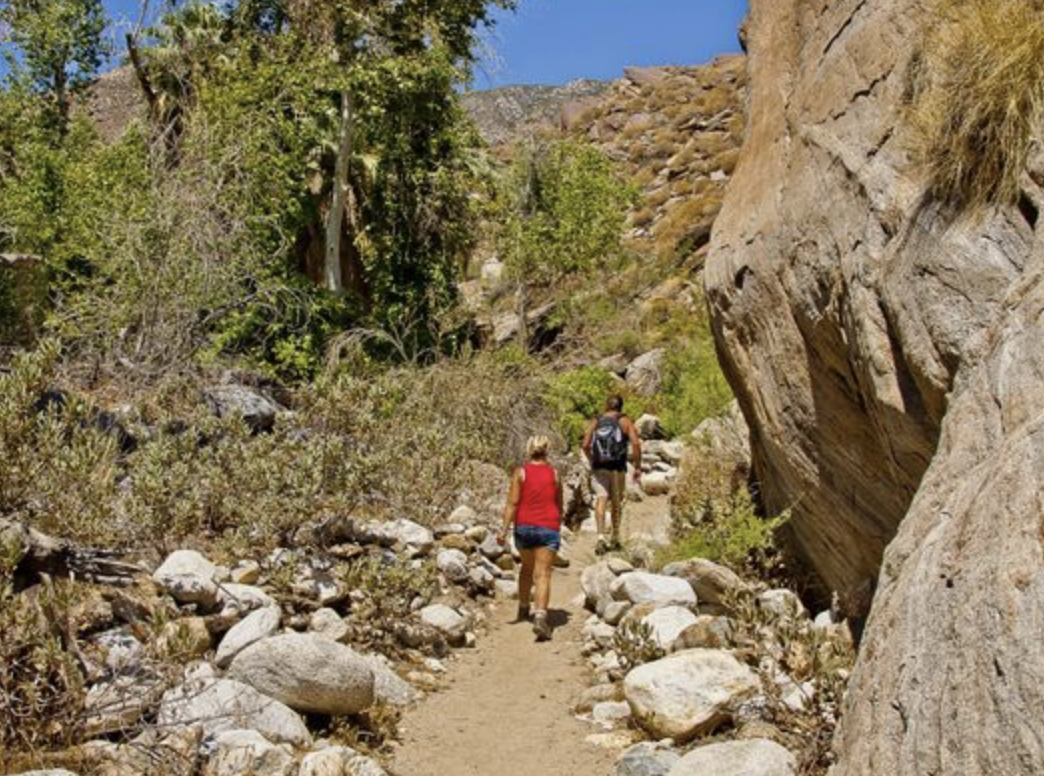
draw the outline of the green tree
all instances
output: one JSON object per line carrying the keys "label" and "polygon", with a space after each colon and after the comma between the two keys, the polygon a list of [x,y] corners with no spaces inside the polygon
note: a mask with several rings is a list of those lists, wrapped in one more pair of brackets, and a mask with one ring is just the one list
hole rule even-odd
{"label": "green tree", "polygon": [[545,144],[532,141],[522,149],[506,178],[502,194],[504,226],[499,236],[499,248],[518,287],[521,345],[526,347],[528,336],[525,323],[531,286],[551,285],[569,274],[586,272],[619,252],[628,209],[635,201],[637,194],[603,153],[588,143],[571,140]]}
{"label": "green tree", "polygon": [[13,72],[27,79],[33,88],[51,100],[58,129],[63,135],[68,125],[73,96],[94,78],[109,52],[103,36],[107,21],[102,0],[6,0],[0,8],[0,18],[8,26],[10,43],[4,53]]}

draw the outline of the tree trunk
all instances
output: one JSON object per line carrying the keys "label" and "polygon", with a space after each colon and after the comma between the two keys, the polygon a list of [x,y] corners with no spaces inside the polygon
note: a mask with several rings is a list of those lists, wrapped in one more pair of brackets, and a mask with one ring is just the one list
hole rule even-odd
{"label": "tree trunk", "polygon": [[347,191],[349,184],[350,158],[352,150],[354,117],[351,96],[348,90],[344,90],[341,96],[342,110],[339,145],[336,164],[332,200],[327,222],[324,275],[326,288],[335,294],[343,294],[343,280],[341,266],[341,243]]}

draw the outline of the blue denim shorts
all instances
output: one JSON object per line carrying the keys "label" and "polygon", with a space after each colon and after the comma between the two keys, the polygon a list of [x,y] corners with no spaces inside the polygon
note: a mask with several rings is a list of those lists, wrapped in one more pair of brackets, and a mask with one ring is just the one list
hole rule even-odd
{"label": "blue denim shorts", "polygon": [[522,550],[530,550],[542,548],[550,549],[557,553],[560,549],[561,543],[560,532],[544,527],[525,525],[515,526],[514,538],[517,549]]}

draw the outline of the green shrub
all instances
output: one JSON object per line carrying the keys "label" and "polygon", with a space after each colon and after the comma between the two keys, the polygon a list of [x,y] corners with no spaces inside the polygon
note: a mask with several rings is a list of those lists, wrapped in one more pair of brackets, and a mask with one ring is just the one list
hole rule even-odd
{"label": "green shrub", "polygon": [[607,398],[613,395],[621,395],[625,401],[624,411],[633,417],[637,417],[645,412],[648,405],[644,398],[633,395],[614,375],[599,367],[585,367],[561,373],[549,381],[544,393],[545,400],[555,416],[559,430],[572,448],[580,442],[591,419],[603,412]]}
{"label": "green shrub", "polygon": [[1019,177],[1024,172],[1035,134],[1044,115],[1044,11],[1037,0],[939,0],[932,8],[932,17],[914,74],[910,119],[913,131],[913,158],[926,171],[933,193],[941,200],[974,207],[1016,201],[1019,193]]}
{"label": "green shrub", "polygon": [[708,330],[703,329],[700,334],[669,354],[665,371],[660,414],[666,432],[673,437],[688,434],[707,418],[719,416],[724,413],[733,399],[733,395],[720,367],[712,338]]}

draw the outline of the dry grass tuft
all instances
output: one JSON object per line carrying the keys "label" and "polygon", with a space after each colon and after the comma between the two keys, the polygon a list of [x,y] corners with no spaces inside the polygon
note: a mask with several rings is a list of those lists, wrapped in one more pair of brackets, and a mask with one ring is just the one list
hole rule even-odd
{"label": "dry grass tuft", "polygon": [[933,193],[944,201],[973,209],[1016,201],[1019,194],[1019,178],[1026,166],[1036,129],[1044,115],[1044,4],[1037,0],[940,0],[935,16],[939,21],[928,31],[914,76],[910,117],[914,132],[913,157],[929,176]]}

